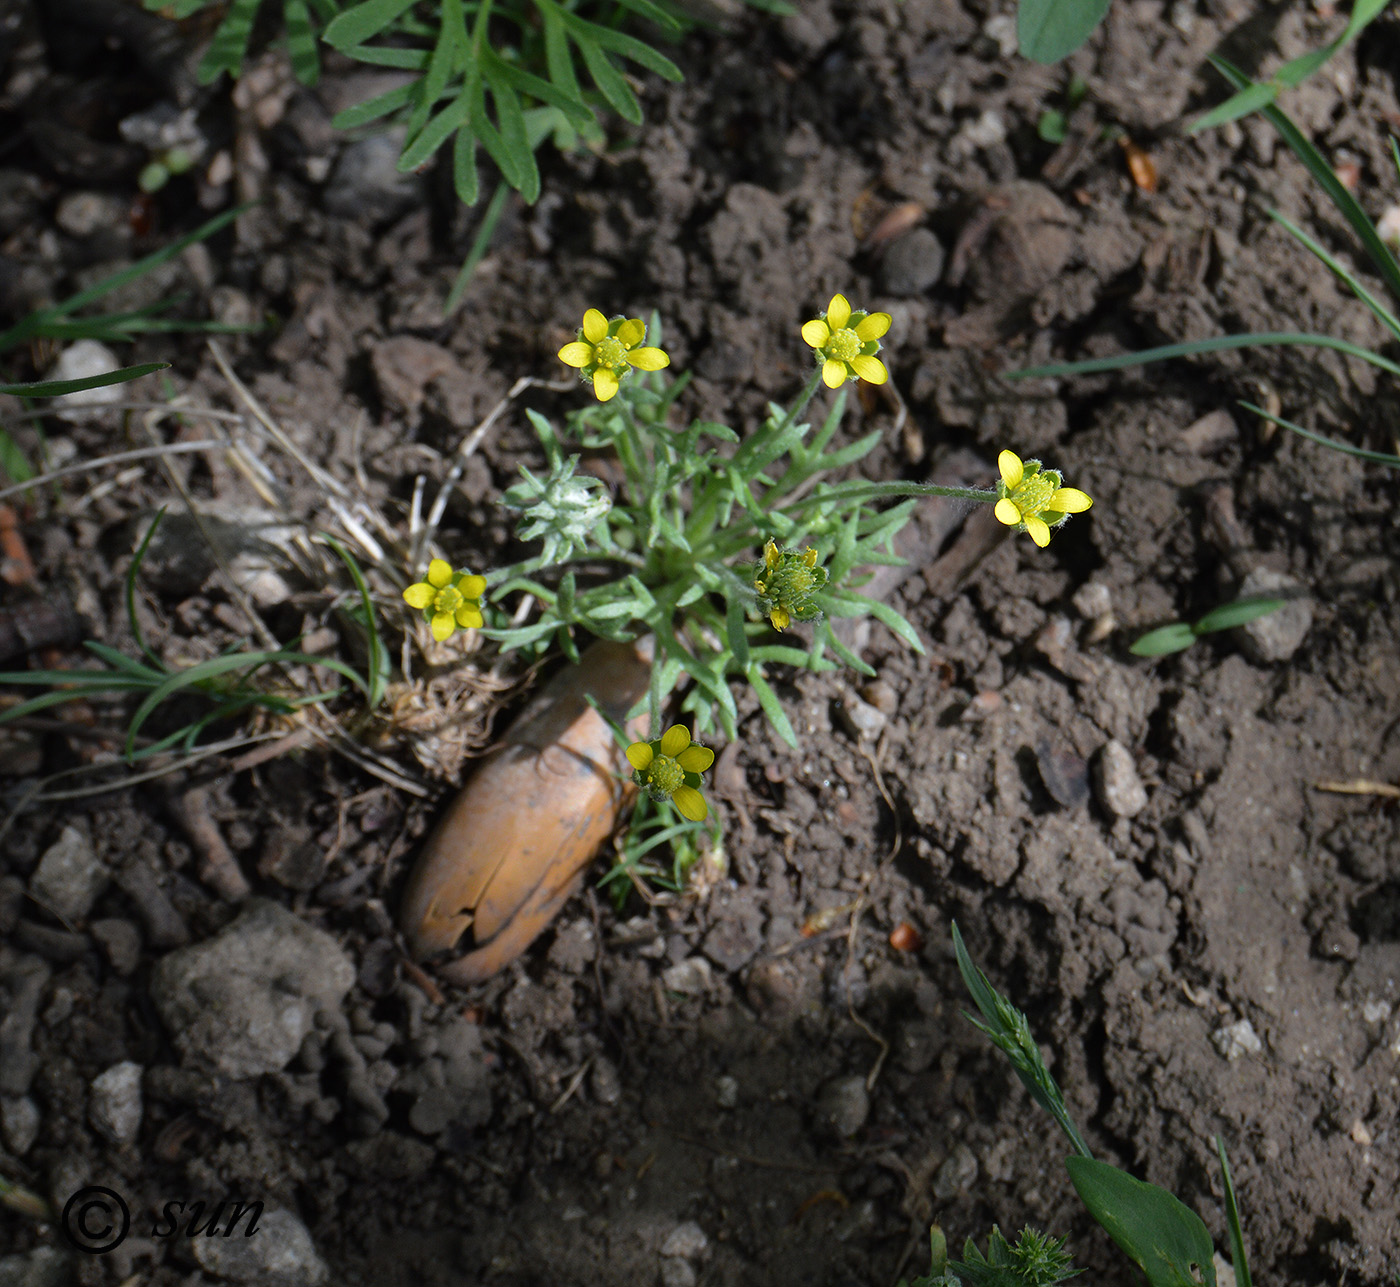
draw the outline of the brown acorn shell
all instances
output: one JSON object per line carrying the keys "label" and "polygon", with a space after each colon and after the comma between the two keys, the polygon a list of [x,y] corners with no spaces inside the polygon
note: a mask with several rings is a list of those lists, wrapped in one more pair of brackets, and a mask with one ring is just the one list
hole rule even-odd
{"label": "brown acorn shell", "polygon": [[[584,870],[635,795],[628,764],[607,723],[589,705],[584,694],[591,692],[602,708],[619,723],[648,690],[654,646],[649,636],[632,643],[597,642],[583,653],[579,665],[564,668],[536,695],[506,733],[503,746],[484,760],[443,816],[414,867],[401,905],[400,922],[411,954],[419,960],[456,947],[469,932],[471,950],[438,972],[457,983],[475,983],[491,977],[523,952],[579,886]],[[626,726],[630,740],[643,740],[649,729],[645,713]]]}

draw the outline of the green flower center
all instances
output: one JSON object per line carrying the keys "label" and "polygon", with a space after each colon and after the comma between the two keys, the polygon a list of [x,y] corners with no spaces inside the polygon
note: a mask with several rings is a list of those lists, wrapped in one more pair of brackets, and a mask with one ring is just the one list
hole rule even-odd
{"label": "green flower center", "polygon": [[1044,471],[1025,478],[1015,490],[1010,493],[1010,497],[1024,515],[1038,515],[1046,509],[1051,498],[1059,487],[1059,476],[1053,471]]}
{"label": "green flower center", "polygon": [[796,601],[807,594],[813,587],[815,580],[812,570],[803,565],[784,569],[778,576],[777,592],[784,602]]}
{"label": "green flower center", "polygon": [[664,756],[656,756],[649,767],[648,776],[649,783],[669,797],[680,786],[684,784],[684,771],[675,758]]}
{"label": "green flower center", "polygon": [[861,352],[861,340],[853,329],[847,327],[835,331],[831,336],[826,346],[826,353],[829,359],[847,363]]}
{"label": "green flower center", "polygon": [[433,610],[436,615],[445,614],[455,614],[458,608],[465,604],[465,598],[455,585],[448,585],[437,592],[433,600]]}
{"label": "green flower center", "polygon": [[625,364],[627,348],[616,336],[607,336],[596,345],[594,351],[595,364],[615,370]]}

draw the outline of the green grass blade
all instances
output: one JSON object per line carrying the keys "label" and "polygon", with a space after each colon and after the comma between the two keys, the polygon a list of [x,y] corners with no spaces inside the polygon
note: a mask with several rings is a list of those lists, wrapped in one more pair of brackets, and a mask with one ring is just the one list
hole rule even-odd
{"label": "green grass blade", "polygon": [[197,70],[197,79],[200,85],[208,85],[226,70],[235,78],[239,75],[254,27],[260,0],[233,0]]}
{"label": "green grass blade", "polygon": [[359,686],[365,694],[367,704],[371,710],[377,708],[383,698],[390,671],[389,655],[377,627],[377,620],[371,593],[358,563],[344,546],[335,537],[324,533],[322,538],[339,556],[349,572],[360,598],[359,612],[355,616],[356,623],[365,634],[368,657],[368,679],[360,682]]}
{"label": "green grass blade", "polygon": [[[1263,112],[1335,205],[1351,227],[1395,298],[1400,300],[1400,267],[1394,255],[1381,239],[1370,219],[1318,150],[1282,110],[1270,105]],[[1221,57],[1211,56],[1210,61],[1237,89],[1250,83],[1246,76]]]}
{"label": "green grass blade", "polygon": [[325,27],[322,38],[339,52],[348,52],[383,32],[415,4],[417,0],[366,0],[343,12]]}
{"label": "green grass blade", "polygon": [[1167,655],[1187,649],[1198,639],[1196,633],[1187,622],[1174,622],[1146,633],[1129,646],[1129,652],[1135,656],[1152,657]]}
{"label": "green grass blade", "polygon": [[1222,605],[1216,608],[1194,623],[1192,630],[1197,635],[1222,631],[1240,626],[1283,608],[1289,600],[1276,597],[1250,597]]}
{"label": "green grass blade", "polygon": [[400,86],[343,110],[334,116],[331,123],[336,129],[346,131],[355,129],[401,109],[411,102],[419,88],[419,81]]}
{"label": "green grass blade", "polygon": [[1226,1202],[1226,1210],[1231,1246],[1231,1258],[1236,1287],[1252,1287],[1252,1277],[1249,1270],[1244,1246],[1241,1222],[1231,1173],[1221,1137],[1217,1136],[1215,1140],[1222,1176],[1222,1185]]}
{"label": "green grass blade", "polygon": [[1400,365],[1358,345],[1326,335],[1303,333],[1266,332],[1213,337],[1208,339],[1167,345],[1106,358],[1045,365],[1004,373],[1003,378],[1013,380],[1106,372],[1176,358],[1242,348],[1291,345],[1331,349],[1362,360],[1394,375],[1400,375]]}
{"label": "green grass blade", "polygon": [[1358,448],[1350,444],[1324,436],[1264,410],[1251,403],[1239,402],[1240,406],[1298,435],[1334,450],[1372,462],[1400,468],[1400,456]]}
{"label": "green grass blade", "polygon": [[768,720],[780,737],[795,750],[798,745],[795,733],[781,703],[766,680],[759,671],[756,665],[751,665],[747,672],[749,681]]}
{"label": "green grass blade", "polygon": [[[483,214],[471,246],[451,289],[443,310],[444,318],[450,316],[458,305],[476,269],[487,250],[498,226],[510,193],[509,185],[502,183],[497,185]],[[472,174],[475,180],[475,169],[473,164]]]}
{"label": "green grass blade", "polygon": [[284,21],[286,29],[287,47],[294,74],[299,82],[309,87],[315,86],[319,78],[320,66],[315,35],[306,0],[284,0]]}
{"label": "green grass blade", "polygon": [[251,208],[254,203],[249,202],[220,213],[189,233],[63,301],[32,313],[8,330],[0,334],[0,353],[9,350],[39,334],[44,323],[66,317],[135,280],[152,269],[178,256],[189,246],[213,235]]}
{"label": "green grass blade", "polygon": [[1271,209],[1268,213],[1272,219],[1283,227],[1328,268],[1362,301],[1396,338],[1400,338],[1400,320],[1380,301],[1373,296],[1359,281],[1350,270],[1310,236],[1280,212]]}
{"label": "green grass blade", "polygon": [[20,397],[54,397],[95,388],[106,387],[131,381],[169,367],[170,363],[148,363],[121,368],[94,376],[68,380],[41,381],[14,384],[0,383],[0,393]]}

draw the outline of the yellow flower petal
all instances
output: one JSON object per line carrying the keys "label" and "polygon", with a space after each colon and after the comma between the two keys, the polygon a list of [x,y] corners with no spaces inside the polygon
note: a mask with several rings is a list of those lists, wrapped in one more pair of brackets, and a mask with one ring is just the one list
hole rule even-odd
{"label": "yellow flower petal", "polygon": [[487,584],[485,577],[480,575],[470,575],[460,578],[457,587],[464,597],[470,599],[479,599],[484,592]]}
{"label": "yellow flower petal", "polygon": [[801,331],[802,337],[807,344],[815,349],[820,349],[830,340],[831,330],[827,323],[820,319],[813,319],[803,324]]}
{"label": "yellow flower petal", "polygon": [[780,561],[780,552],[775,541],[770,539],[765,543],[764,550],[764,561],[769,570],[775,569]]}
{"label": "yellow flower petal", "polygon": [[678,811],[688,820],[697,822],[704,821],[708,813],[707,804],[699,791],[683,784],[675,790],[672,800]]}
{"label": "yellow flower petal", "polygon": [[617,376],[610,369],[601,368],[594,374],[594,391],[599,401],[608,401],[618,392],[619,382]]}
{"label": "yellow flower petal", "polygon": [[440,559],[433,559],[430,563],[426,578],[427,582],[437,589],[441,589],[448,585],[452,578],[453,570],[451,566],[447,561]]}
{"label": "yellow flower petal", "polygon": [[427,608],[434,597],[436,592],[430,584],[423,582],[411,585],[403,593],[403,597],[410,607],[420,610]]}
{"label": "yellow flower petal", "polygon": [[670,358],[662,349],[654,347],[645,347],[631,350],[626,354],[626,360],[633,366],[643,370],[653,371],[662,369],[670,365]]}
{"label": "yellow flower petal", "polygon": [[826,318],[828,324],[833,331],[843,329],[849,320],[852,310],[850,305],[844,296],[838,293],[834,295],[828,307]]}
{"label": "yellow flower petal", "polygon": [[1048,525],[1041,519],[1033,515],[1025,515],[1024,520],[1027,531],[1036,545],[1043,548],[1049,544],[1051,534]]}
{"label": "yellow flower petal", "polygon": [[630,349],[641,343],[645,339],[646,325],[639,319],[630,319],[621,323],[616,333],[616,338],[621,341],[625,348]]}
{"label": "yellow flower petal", "polygon": [[478,629],[484,625],[484,618],[479,608],[473,604],[465,604],[458,607],[455,613],[456,624],[460,627]]}
{"label": "yellow flower petal", "polygon": [[887,333],[892,323],[892,317],[887,313],[880,312],[871,314],[855,327],[856,336],[864,342],[878,339]]}
{"label": "yellow flower petal", "polygon": [[1085,493],[1075,488],[1060,488],[1051,496],[1046,509],[1067,513],[1080,513],[1088,510],[1092,504],[1092,499]]}
{"label": "yellow flower petal", "polygon": [[879,359],[868,355],[859,354],[852,358],[850,364],[861,378],[872,384],[882,384],[886,382],[888,374],[884,365]]}
{"label": "yellow flower petal", "polygon": [[1001,477],[1007,487],[1014,490],[1022,480],[1024,470],[1022,461],[1015,453],[1009,450],[1003,450],[998,456],[998,466]]}
{"label": "yellow flower petal", "polygon": [[1018,526],[1021,521],[1021,513],[1017,506],[1009,499],[998,500],[994,509],[994,514],[997,520],[1008,526]]}
{"label": "yellow flower petal", "polygon": [[625,753],[629,762],[637,771],[645,772],[652,762],[654,753],[650,744],[643,742],[638,742],[629,746]]}
{"label": "yellow flower petal", "polygon": [[576,341],[565,345],[558,353],[559,359],[572,368],[580,368],[589,364],[593,358],[594,350],[592,345],[581,341]]}
{"label": "yellow flower petal", "polygon": [[606,318],[599,310],[590,308],[585,313],[583,320],[583,326],[584,338],[591,344],[596,345],[607,336],[608,322]]}
{"label": "yellow flower petal", "polygon": [[431,631],[436,641],[443,642],[452,635],[457,627],[453,614],[449,613],[440,613],[433,616],[431,620]]}
{"label": "yellow flower petal", "polygon": [[843,385],[848,377],[847,365],[843,362],[832,360],[828,360],[823,363],[822,374],[823,381],[828,388],[836,389]]}
{"label": "yellow flower petal", "polygon": [[663,736],[660,742],[660,755],[673,758],[680,755],[690,744],[691,740],[689,732],[684,726],[678,724],[670,727]]}
{"label": "yellow flower petal", "polygon": [[770,619],[772,624],[776,630],[782,631],[792,622],[789,613],[780,607],[774,607],[770,614]]}
{"label": "yellow flower petal", "polygon": [[681,768],[689,772],[702,773],[708,770],[714,762],[715,756],[711,748],[691,744],[676,757]]}

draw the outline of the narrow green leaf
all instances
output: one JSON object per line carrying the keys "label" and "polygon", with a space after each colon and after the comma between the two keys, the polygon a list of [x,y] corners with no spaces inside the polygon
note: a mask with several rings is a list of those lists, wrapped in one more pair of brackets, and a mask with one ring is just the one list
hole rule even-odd
{"label": "narrow green leaf", "polygon": [[1142,1269],[1152,1287],[1216,1287],[1213,1241],[1199,1217],[1166,1190],[1139,1180],[1118,1168],[1096,1159],[1072,1156],[1065,1161],[1071,1180],[1086,1208],[1120,1248]]}
{"label": "narrow green leaf", "polygon": [[431,55],[429,50],[389,46],[358,45],[345,50],[346,56],[365,64],[422,72],[426,70]]}
{"label": "narrow green leaf", "polygon": [[678,36],[682,30],[680,22],[671,14],[661,8],[650,0],[617,0],[622,6],[653,22],[668,36]]}
{"label": "narrow green leaf", "polygon": [[1160,656],[1184,650],[1192,645],[1197,637],[1191,626],[1184,622],[1175,622],[1149,632],[1138,639],[1129,648],[1129,652],[1135,656],[1151,657]]}
{"label": "narrow green leaf", "polygon": [[739,670],[747,670],[749,663],[749,644],[746,629],[746,614],[744,604],[736,597],[730,597],[726,602],[726,630],[731,652]]}
{"label": "narrow green leaf", "polygon": [[1047,64],[1061,61],[1084,44],[1107,12],[1108,0],[1019,0],[1017,15],[1017,32],[1019,51],[1028,60]]}
{"label": "narrow green leaf", "polygon": [[[469,127],[463,126],[454,137],[453,152],[453,167],[454,187],[459,200],[466,206],[475,205],[479,195],[479,181],[475,158],[477,139]],[[475,265],[471,255],[478,250],[475,241],[467,259],[474,271]],[[501,184],[498,189],[498,194],[509,192],[509,184]],[[483,241],[480,252],[475,255],[477,263],[487,247]],[[460,294],[455,284],[452,295]],[[465,290],[465,283],[459,273],[459,280]],[[482,241],[479,232],[477,242]],[[468,266],[464,264],[463,274]]]}
{"label": "narrow green leaf", "polygon": [[197,80],[202,85],[209,84],[225,71],[236,77],[240,74],[261,0],[232,0],[227,12],[197,69]]}
{"label": "narrow green leaf", "polygon": [[327,533],[321,537],[339,556],[349,572],[360,599],[360,611],[354,618],[366,637],[368,680],[360,685],[365,694],[368,707],[373,711],[383,699],[390,672],[390,663],[388,651],[379,632],[372,596],[359,564],[339,540]]}
{"label": "narrow green leaf", "polygon": [[170,363],[147,363],[119,369],[98,375],[69,380],[41,381],[14,384],[0,383],[0,393],[20,397],[53,397],[100,387],[106,387],[131,381],[169,367]]}
{"label": "narrow green leaf", "polygon": [[1193,134],[1217,127],[1260,110],[1274,101],[1278,92],[1278,85],[1271,81],[1251,85],[1236,93],[1191,125],[1188,132]]}
{"label": "narrow green leaf", "polygon": [[683,81],[683,74],[673,62],[645,43],[616,30],[589,23],[591,33],[598,45],[610,52],[629,59],[672,83]]}
{"label": "narrow green leaf", "polygon": [[795,750],[798,745],[795,733],[787,716],[776,695],[756,666],[751,665],[747,672],[749,681],[768,720],[780,737]]}
{"label": "narrow green leaf", "polygon": [[[507,184],[501,182],[494,190],[481,219],[471,245],[444,304],[443,314],[445,319],[455,311],[494,235],[511,191]],[[467,157],[466,163],[470,168],[470,184],[468,190],[472,199],[467,201],[459,188],[458,196],[466,205],[474,205],[477,194],[474,155]],[[465,132],[460,130],[454,141],[454,178],[460,161],[458,153]],[[467,134],[472,154],[476,144]]]}
{"label": "narrow green leaf", "polygon": [[611,62],[596,41],[581,37],[575,29],[573,33],[575,42],[596,85],[615,111],[631,124],[640,126],[642,119],[640,105],[625,78]]}
{"label": "narrow green leaf", "polygon": [[1247,402],[1240,402],[1240,406],[1296,434],[1333,450],[1365,460],[1400,468],[1400,456],[1359,448],[1347,443],[1321,435]]}
{"label": "narrow green leaf", "polygon": [[1222,1185],[1226,1202],[1227,1223],[1231,1242],[1231,1259],[1236,1287],[1252,1287],[1252,1277],[1249,1270],[1244,1244],[1240,1216],[1232,1177],[1222,1138],[1217,1136],[1215,1140],[1222,1176]]}
{"label": "narrow green leaf", "polygon": [[417,0],[362,0],[362,2],[345,11],[326,26],[322,39],[341,52],[349,52],[356,46],[361,45],[383,32],[402,14],[411,9]]}
{"label": "narrow green leaf", "polygon": [[411,101],[419,87],[419,81],[397,87],[339,112],[332,119],[332,124],[336,129],[344,131],[353,130],[401,109]]}
{"label": "narrow green leaf", "polygon": [[314,86],[319,78],[320,67],[315,36],[306,0],[284,0],[284,20],[286,29],[288,54],[295,76],[304,86]]}
{"label": "narrow green leaf", "polygon": [[1285,606],[1288,599],[1253,597],[1235,601],[1216,608],[1194,623],[1193,630],[1196,635],[1231,629],[1274,612]]}
{"label": "narrow green leaf", "polygon": [[414,170],[425,163],[452,134],[467,122],[470,112],[470,106],[464,94],[453,101],[430,119],[418,133],[407,143],[396,168],[405,173]]}

